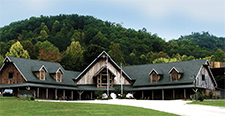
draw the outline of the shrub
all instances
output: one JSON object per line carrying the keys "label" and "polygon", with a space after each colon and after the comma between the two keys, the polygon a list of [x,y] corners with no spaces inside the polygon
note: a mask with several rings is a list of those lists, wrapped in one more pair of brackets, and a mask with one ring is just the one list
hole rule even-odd
{"label": "shrub", "polygon": [[205,99],[205,94],[201,93],[202,92],[197,92],[197,100],[202,101]]}
{"label": "shrub", "polygon": [[95,91],[95,95],[97,98],[98,99],[102,97],[103,91],[102,91],[98,90],[100,91]]}
{"label": "shrub", "polygon": [[31,96],[30,99],[31,100],[35,100],[35,97]]}

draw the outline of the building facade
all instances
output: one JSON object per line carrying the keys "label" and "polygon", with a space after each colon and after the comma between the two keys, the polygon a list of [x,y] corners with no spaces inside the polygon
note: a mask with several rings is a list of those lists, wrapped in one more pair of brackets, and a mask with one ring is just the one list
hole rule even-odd
{"label": "building facade", "polygon": [[189,98],[194,92],[193,90],[211,91],[215,90],[217,84],[209,67],[210,63],[206,60],[198,60],[178,62],[169,63],[151,64],[129,66],[125,66],[121,69],[104,50],[100,55],[81,72],[65,70],[59,63],[57,63],[42,61],[11,57],[7,56],[4,61],[4,65],[1,67],[0,80],[0,88],[2,93],[7,88],[13,89],[15,96],[20,96],[23,90],[31,91],[36,98],[53,99],[69,99],[73,100],[78,99],[95,99],[94,92],[99,90],[111,93],[115,91],[115,88],[123,86],[125,90],[133,94],[136,99],[157,99],[161,100],[168,99],[174,99]]}

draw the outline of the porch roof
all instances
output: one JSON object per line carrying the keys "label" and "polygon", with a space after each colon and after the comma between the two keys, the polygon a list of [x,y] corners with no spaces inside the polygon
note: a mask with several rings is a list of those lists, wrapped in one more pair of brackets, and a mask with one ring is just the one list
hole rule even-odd
{"label": "porch roof", "polygon": [[10,84],[0,85],[0,88],[10,88],[25,87],[34,87],[47,88],[62,89],[73,90],[77,90],[77,88],[72,86],[63,86],[57,85],[43,84],[29,83],[17,83],[15,84]]}

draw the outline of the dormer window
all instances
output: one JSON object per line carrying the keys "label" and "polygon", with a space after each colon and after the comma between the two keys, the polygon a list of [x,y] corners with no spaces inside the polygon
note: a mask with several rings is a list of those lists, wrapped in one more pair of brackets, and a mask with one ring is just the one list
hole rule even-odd
{"label": "dormer window", "polygon": [[182,69],[180,69],[173,67],[169,72],[170,76],[170,80],[173,81],[178,81],[181,77],[183,73]]}
{"label": "dormer window", "polygon": [[40,80],[45,80],[45,70],[42,68],[40,72]]}
{"label": "dormer window", "polygon": [[160,79],[162,75],[162,74],[158,72],[160,71],[156,71],[155,69],[152,69],[149,74],[150,76],[150,81],[151,83],[156,82],[158,82]]}
{"label": "dormer window", "polygon": [[158,82],[159,79],[157,74],[154,72],[151,74],[151,82]]}
{"label": "dormer window", "polygon": [[36,66],[32,67],[32,71],[36,76],[39,80],[45,80],[46,71],[47,72],[48,72],[44,65],[40,66]]}
{"label": "dormer window", "polygon": [[178,72],[177,74],[176,70],[173,70],[170,75],[171,79],[171,81],[178,81]]}
{"label": "dormer window", "polygon": [[56,74],[56,81],[58,82],[62,82],[62,75],[61,71],[58,71]]}
{"label": "dormer window", "polygon": [[49,72],[52,77],[53,78],[54,78],[56,82],[62,82],[62,74],[64,73],[62,69],[59,67],[57,68],[51,68],[50,67]]}

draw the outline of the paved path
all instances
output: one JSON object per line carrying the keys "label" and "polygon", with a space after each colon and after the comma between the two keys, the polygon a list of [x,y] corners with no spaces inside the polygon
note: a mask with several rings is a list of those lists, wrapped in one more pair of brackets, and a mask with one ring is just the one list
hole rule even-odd
{"label": "paved path", "polygon": [[187,102],[191,102],[191,101],[173,100],[125,100],[121,100],[115,99],[117,100],[91,100],[77,101],[73,101],[47,100],[37,100],[39,101],[58,102],[65,102],[84,103],[92,103],[107,104],[111,104],[124,105],[140,107],[162,111],[176,114],[184,116],[225,116],[225,107],[219,107],[200,105],[186,104]]}

